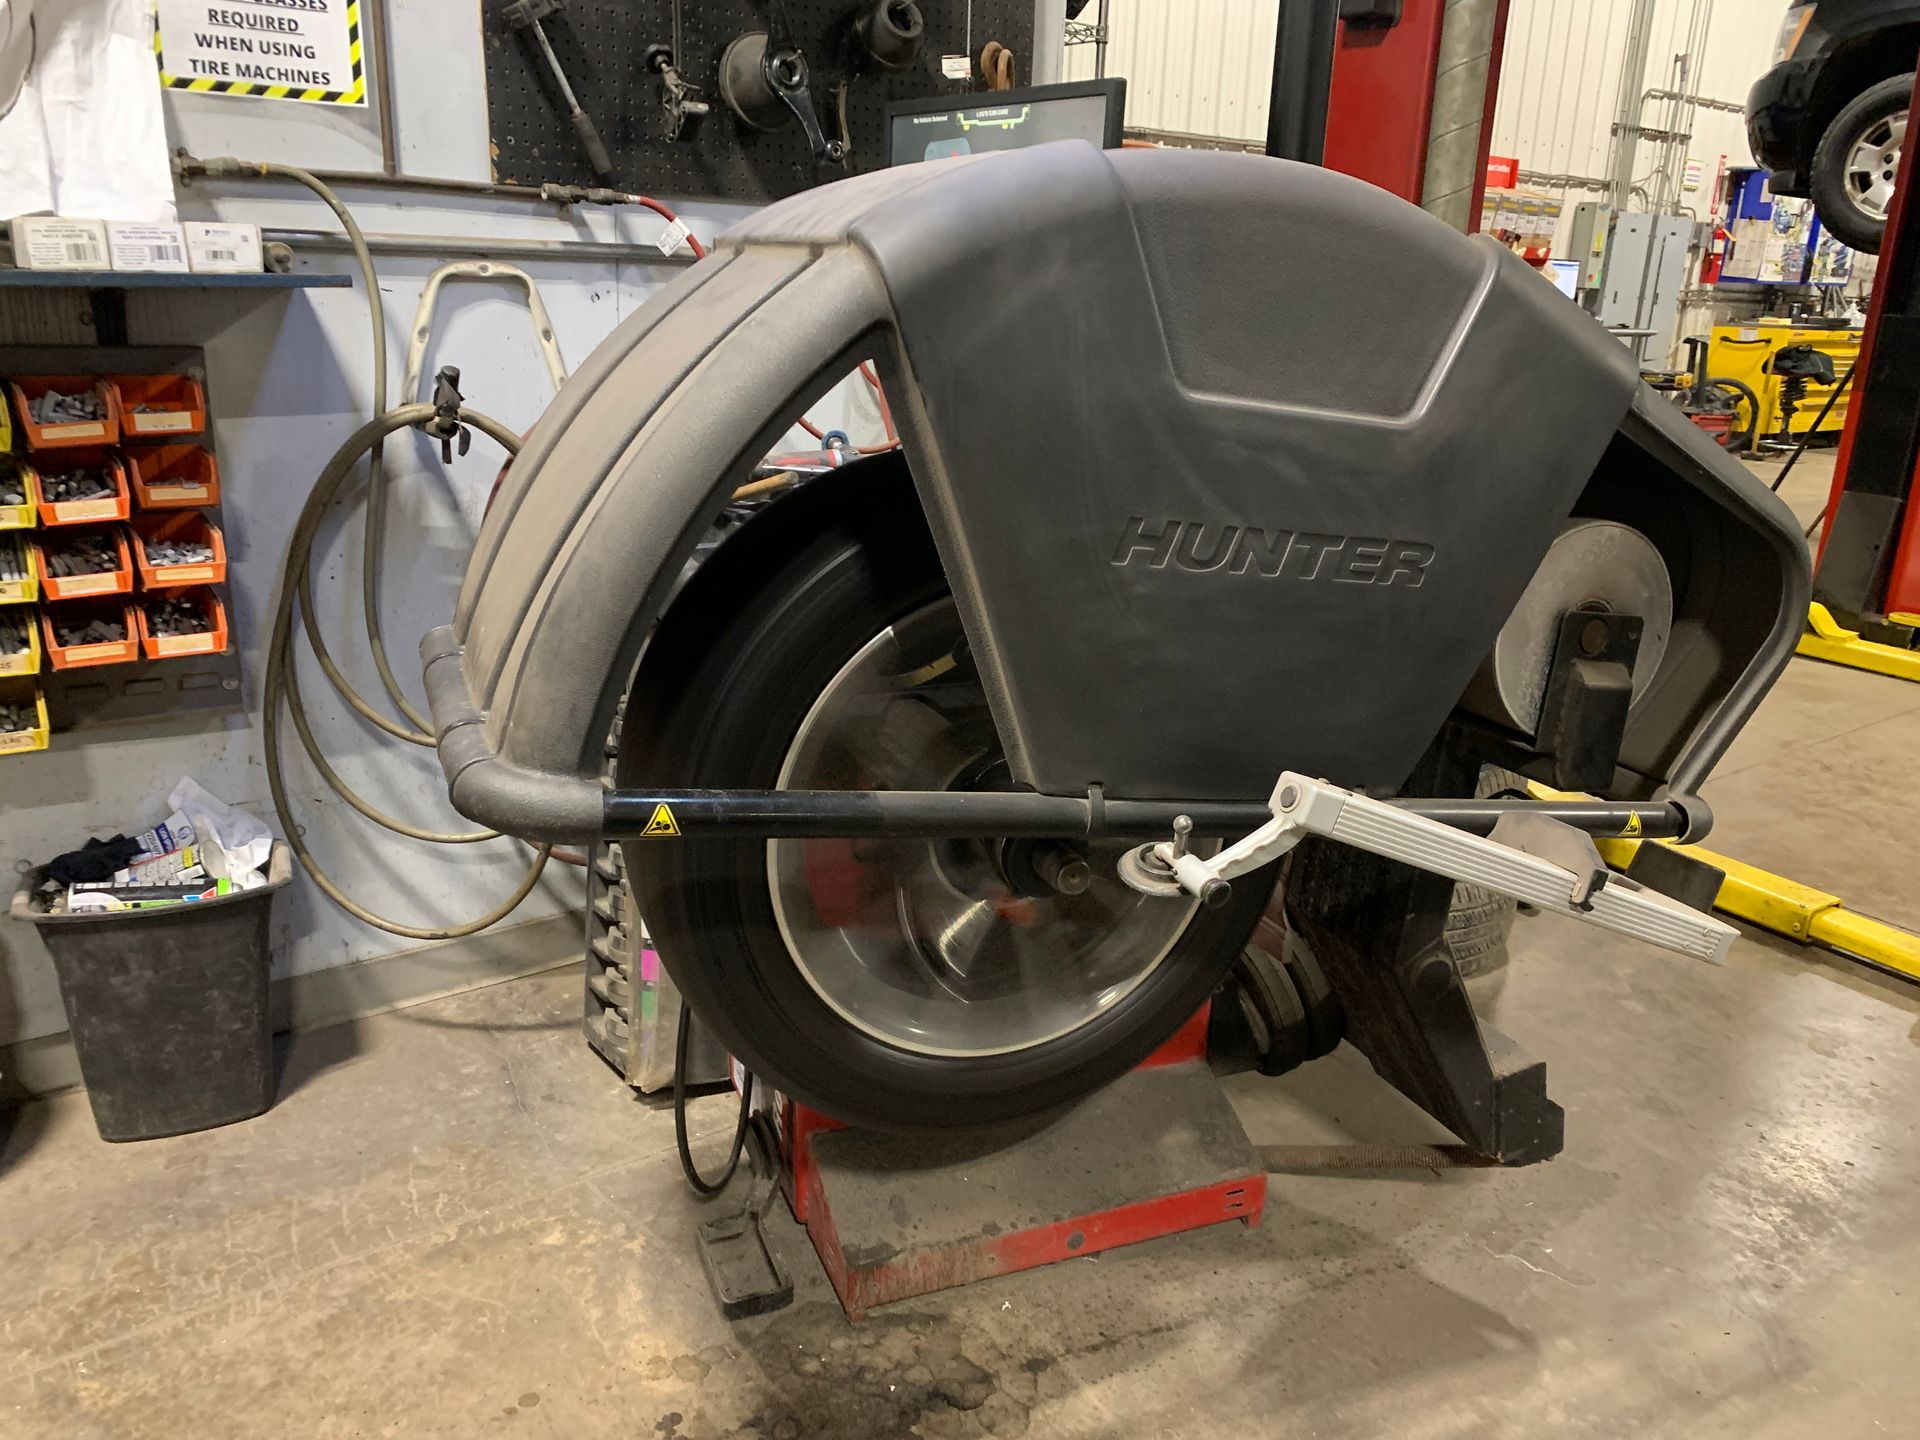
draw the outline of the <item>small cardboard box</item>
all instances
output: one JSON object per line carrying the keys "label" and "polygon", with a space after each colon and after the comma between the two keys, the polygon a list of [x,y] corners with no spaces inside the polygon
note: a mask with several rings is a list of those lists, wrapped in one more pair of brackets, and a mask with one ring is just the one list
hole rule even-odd
{"label": "small cardboard box", "polygon": [[181,226],[176,223],[163,224],[109,221],[106,225],[112,268],[118,271],[186,273],[189,269],[186,241]]}
{"label": "small cardboard box", "polygon": [[189,221],[183,223],[191,269],[197,273],[259,273],[263,271],[263,253],[259,226],[251,224]]}
{"label": "small cardboard box", "polygon": [[109,251],[105,223],[99,220],[71,219],[43,216],[21,216],[9,220],[9,227],[15,266],[24,270],[93,271],[108,269]]}

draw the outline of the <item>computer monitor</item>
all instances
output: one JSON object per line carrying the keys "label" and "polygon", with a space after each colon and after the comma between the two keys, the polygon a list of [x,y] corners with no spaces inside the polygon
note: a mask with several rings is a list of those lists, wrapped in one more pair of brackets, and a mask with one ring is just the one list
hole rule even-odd
{"label": "computer monitor", "polygon": [[1547,275],[1556,288],[1571,299],[1578,299],[1578,287],[1581,265],[1577,259],[1549,259],[1547,263]]}
{"label": "computer monitor", "polygon": [[980,92],[891,102],[886,109],[887,139],[886,164],[893,165],[1037,145],[1051,141],[1079,138],[1109,149],[1121,146],[1124,115],[1125,79],[1109,78],[1001,91]]}

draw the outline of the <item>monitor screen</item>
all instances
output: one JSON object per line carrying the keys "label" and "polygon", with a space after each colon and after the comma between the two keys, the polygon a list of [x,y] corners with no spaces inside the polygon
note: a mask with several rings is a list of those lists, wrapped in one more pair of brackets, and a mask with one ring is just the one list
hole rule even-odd
{"label": "monitor screen", "polygon": [[1548,277],[1560,291],[1570,298],[1578,299],[1578,284],[1580,273],[1580,262],[1575,259],[1552,259],[1547,262],[1547,271]]}
{"label": "monitor screen", "polygon": [[897,103],[888,107],[888,163],[894,165],[1032,146],[1059,140],[1080,139],[1109,148],[1119,145],[1125,81],[1113,80],[946,97]]}

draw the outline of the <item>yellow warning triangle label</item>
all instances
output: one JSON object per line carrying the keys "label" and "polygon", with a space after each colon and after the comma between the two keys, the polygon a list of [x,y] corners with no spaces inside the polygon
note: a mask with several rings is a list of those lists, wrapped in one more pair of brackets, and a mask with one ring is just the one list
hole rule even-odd
{"label": "yellow warning triangle label", "polygon": [[[1643,831],[1642,823],[1638,814],[1633,814],[1629,818],[1621,833],[1623,837],[1633,837],[1641,835]],[[665,807],[661,805],[656,812],[656,823],[661,813],[665,811]],[[669,815],[668,824],[672,823]]]}
{"label": "yellow warning triangle label", "polygon": [[644,837],[678,837],[681,833],[669,807],[665,803],[657,804],[649,821],[642,833]]}

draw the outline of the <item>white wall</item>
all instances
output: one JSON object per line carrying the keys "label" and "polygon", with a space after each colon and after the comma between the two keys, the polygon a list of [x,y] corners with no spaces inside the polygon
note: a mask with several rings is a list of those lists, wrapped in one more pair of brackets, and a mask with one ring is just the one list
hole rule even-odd
{"label": "white wall", "polygon": [[[1518,157],[1524,170],[1602,178],[1608,173],[1609,144],[1631,0],[1512,0],[1506,48],[1492,138],[1492,153]],[[1706,44],[1695,59],[1688,94],[1741,104],[1750,86],[1769,67],[1784,3],[1755,0],[1657,0],[1644,89],[1675,90],[1675,57],[1684,51],[1696,4],[1706,7]],[[1694,115],[1688,154],[1703,163],[1703,190],[1681,198],[1703,218],[1717,167],[1753,164],[1741,115],[1699,108]],[[1657,147],[1641,144],[1634,176],[1650,180]],[[1664,103],[1648,103],[1641,123],[1654,128],[1668,127]],[[1596,192],[1573,188],[1576,199]]]}
{"label": "white wall", "polygon": [[[1527,179],[1528,187],[1566,196],[1559,248],[1564,254],[1575,203],[1601,193],[1571,177],[1605,177],[1632,0],[1512,0],[1490,150],[1519,158],[1521,169],[1561,180]],[[1127,127],[1176,132],[1258,145],[1264,141],[1279,0],[1110,0],[1110,36],[1106,72],[1128,80]],[[1638,89],[1673,90],[1738,105],[1770,63],[1786,0],[1657,0],[1644,83]],[[1741,114],[1698,107],[1689,122],[1688,156],[1700,162],[1699,188],[1683,190],[1684,163],[1670,186],[1676,207],[1706,219],[1720,167],[1752,164]],[[1636,148],[1635,178],[1652,189],[1663,157],[1660,147],[1643,141]],[[1085,79],[1094,73],[1095,50],[1088,44],[1067,50],[1068,77]],[[1679,333],[1696,333],[1714,323],[1715,306],[1690,302]],[[1651,128],[1675,128],[1668,102],[1647,102],[1640,123]],[[1704,35],[1682,85],[1676,57],[1689,50],[1689,35]]]}
{"label": "white wall", "polygon": [[[366,302],[357,287],[235,299],[234,292],[133,293],[131,341],[206,345],[216,448],[222,464],[237,642],[244,656],[246,709],[215,723],[187,720],[61,737],[42,755],[0,760],[0,857],[30,861],[160,817],[173,780],[190,773],[217,794],[272,819],[262,763],[260,685],[264,643],[292,522],[325,459],[371,412]],[[353,895],[376,910],[433,926],[489,910],[519,876],[525,851],[509,842],[432,849],[397,839],[353,816],[313,776],[289,732],[289,775],[307,840]],[[396,669],[420,704],[416,642],[425,630],[448,619],[467,549],[500,456],[483,438],[449,473],[417,438],[387,448],[394,483],[384,624]],[[401,169],[440,178],[490,180],[478,7],[433,0],[391,0]],[[328,168],[378,169],[380,148],[374,112],[337,111],[293,103],[168,94],[169,140],[204,156],[226,154]],[[534,423],[552,393],[521,306],[508,286],[465,286],[445,290],[425,371],[457,363],[471,404],[520,430]],[[662,223],[648,213],[597,209],[565,217],[542,205],[363,189],[346,191],[364,230],[505,238],[652,241]],[[323,744],[343,774],[374,802],[430,828],[467,829],[449,809],[433,754],[383,737],[346,711],[311,662],[301,680]],[[521,260],[542,287],[568,367],[577,367],[612,328],[676,271],[660,264]],[[275,905],[275,975],[300,974],[415,946],[350,919],[299,877]],[[47,960],[32,930],[0,919],[0,1044],[66,1028]],[[347,534],[336,521],[319,570],[325,634],[364,695],[381,695],[359,626],[357,505]],[[196,185],[181,193],[181,214],[316,230],[338,228],[326,210],[290,188]],[[431,259],[378,258],[396,403],[409,323]],[[577,877],[556,866],[515,918],[530,918],[578,903]],[[679,207],[706,239],[744,212],[738,207],[695,202]],[[84,296],[74,294],[39,326],[46,339],[76,333]],[[350,255],[316,250],[300,257],[303,270],[352,274]],[[841,424],[843,412],[824,406],[816,418]],[[12,332],[21,312],[0,310]]]}
{"label": "white wall", "polygon": [[[1264,143],[1280,0],[1110,0],[1106,74],[1128,80],[1126,124],[1130,127]],[[1084,44],[1067,49],[1066,78],[1092,78],[1095,66],[1094,46]],[[1091,3],[1079,18],[1090,23],[1096,14]]]}
{"label": "white wall", "polygon": [[[1128,78],[1128,126],[1258,142],[1264,139],[1279,0],[1111,0],[1107,73]],[[1516,156],[1530,170],[1598,176],[1606,173],[1608,140],[1631,0],[1512,0],[1492,152]],[[1711,15],[1706,45],[1687,88],[1692,93],[1737,103],[1768,65],[1785,0],[1720,0]],[[1672,89],[1672,58],[1683,50],[1697,0],[1659,0],[1644,88]],[[1751,163],[1740,115],[1700,110],[1689,153],[1703,161],[1708,185],[1722,154],[1731,165]],[[1066,52],[1069,78],[1090,78],[1094,68],[1094,47],[1077,45]],[[1645,124],[1664,127],[1664,112],[1650,104]],[[1640,171],[1654,162],[1649,145]],[[1081,18],[1094,18],[1091,4]]]}

